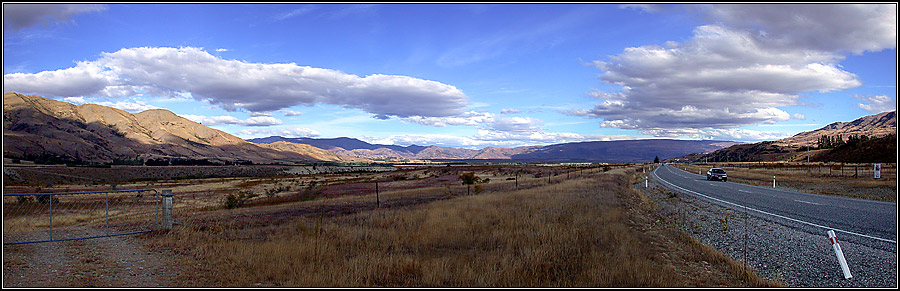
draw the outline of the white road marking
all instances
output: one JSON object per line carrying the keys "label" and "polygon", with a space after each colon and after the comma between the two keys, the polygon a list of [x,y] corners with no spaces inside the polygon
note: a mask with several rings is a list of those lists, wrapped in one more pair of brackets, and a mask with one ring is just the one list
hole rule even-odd
{"label": "white road marking", "polygon": [[739,192],[749,193],[753,193],[752,192],[744,190],[738,189]]}
{"label": "white road marking", "polygon": [[806,203],[809,204],[820,205],[822,204],[811,202],[799,200],[793,200],[796,202]]}
{"label": "white road marking", "polygon": [[808,222],[784,216],[759,210],[742,205],[737,204],[712,197],[690,190],[680,187],[669,182],[656,175],[656,169],[651,174],[664,183],[687,192],[713,200],[732,205],[757,212],[772,216],[777,217],[796,222],[826,229],[830,229],[841,232],[845,233],[887,242],[894,243],[898,243],[894,240],[891,240],[857,233],[843,230],[831,227],[828,227]]}

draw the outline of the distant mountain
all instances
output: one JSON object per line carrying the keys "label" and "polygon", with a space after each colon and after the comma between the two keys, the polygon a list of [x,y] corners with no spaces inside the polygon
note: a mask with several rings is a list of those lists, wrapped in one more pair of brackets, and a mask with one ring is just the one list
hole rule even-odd
{"label": "distant mountain", "polygon": [[680,156],[692,153],[713,151],[738,143],[723,141],[704,141],[660,139],[642,140],[598,141],[557,144],[542,147],[528,153],[517,154],[510,157],[515,160],[530,160],[564,162],[579,162],[583,161],[619,163],[630,162],[652,162],[655,158],[664,159]]}
{"label": "distant mountain", "polygon": [[183,118],[167,110],[155,109],[133,114],[117,109],[94,104],[75,105],[46,98],[7,92],[4,96],[3,129],[3,157],[50,162],[104,162],[158,159],[206,160],[212,162],[244,162],[265,163],[298,161],[341,160],[335,154],[311,147],[293,147],[289,150],[279,150],[255,145],[237,137]]}
{"label": "distant mountain", "polygon": [[[671,159],[671,161],[710,162],[730,161],[735,162],[745,161],[749,162],[764,161],[807,161],[838,162],[896,162],[897,124],[896,111],[862,117],[850,122],[836,122],[815,130],[799,133],[791,137],[775,141],[767,141],[751,144],[736,145],[709,153],[687,155]],[[870,140],[862,142],[856,142],[836,148],[824,149],[817,149],[817,140],[824,135],[831,137],[841,136],[845,142],[849,141],[850,136],[868,136]]]}
{"label": "distant mountain", "polygon": [[425,146],[413,145],[407,146],[372,144],[357,139],[344,137],[334,138],[288,138],[276,136],[262,138],[248,139],[248,141],[256,143],[265,143],[277,141],[282,141],[310,145],[331,151],[341,156],[371,159],[508,159],[511,154],[522,153],[532,147],[521,147],[521,149],[501,149],[489,147],[481,150],[477,150],[436,146]]}
{"label": "distant mountain", "polygon": [[527,146],[512,148],[501,148],[487,147],[479,150],[434,146],[404,146],[370,144],[356,139],[346,138],[317,139],[313,138],[286,138],[275,136],[248,140],[257,143],[276,141],[284,141],[307,144],[330,150],[342,156],[362,157],[372,159],[406,159],[489,160],[531,161],[540,162],[650,162],[656,157],[663,159],[698,152],[714,151],[737,143],[734,142],[718,141],[654,140],[602,141],[568,143],[545,146]]}

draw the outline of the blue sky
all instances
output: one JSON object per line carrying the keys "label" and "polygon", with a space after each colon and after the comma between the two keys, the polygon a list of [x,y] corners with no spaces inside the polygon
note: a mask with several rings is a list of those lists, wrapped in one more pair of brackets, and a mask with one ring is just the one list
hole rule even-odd
{"label": "blue sky", "polygon": [[455,4],[4,4],[4,91],[32,94],[77,104],[98,103],[135,113],[161,107],[181,116],[246,139],[274,135],[290,137],[352,137],[375,143],[433,145],[473,148],[536,145],[584,141],[661,138],[729,140],[747,142],[779,139],[837,122],[896,109],[896,4],[834,5],[776,5]]}

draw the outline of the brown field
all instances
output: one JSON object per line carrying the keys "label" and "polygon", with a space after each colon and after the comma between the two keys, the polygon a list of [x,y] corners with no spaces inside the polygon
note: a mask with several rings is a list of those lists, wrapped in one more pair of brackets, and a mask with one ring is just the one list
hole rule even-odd
{"label": "brown field", "polygon": [[[413,167],[391,172],[245,177],[231,177],[146,181],[116,184],[121,189],[147,188],[172,189],[175,196],[175,219],[180,223],[172,230],[134,236],[148,249],[157,250],[174,272],[167,280],[173,287],[234,287],[257,286],[282,287],[375,287],[379,286],[424,287],[700,287],[717,286],[740,287],[781,286],[759,278],[749,269],[678,230],[661,223],[652,201],[630,187],[640,179],[634,170],[614,166],[606,168],[545,167],[533,166],[493,166]],[[16,254],[20,248],[4,247],[4,261],[26,264],[28,253]],[[95,190],[109,185],[91,184],[56,184],[51,190]],[[466,187],[458,179],[460,174],[470,172],[491,181]],[[245,194],[241,205],[228,209],[228,195]],[[22,185],[9,188],[26,192],[35,185]],[[380,190],[376,198],[374,181]]]}
{"label": "brown field", "polygon": [[689,172],[704,175],[709,168],[716,167],[724,169],[728,175],[728,181],[753,185],[771,187],[774,175],[776,187],[785,187],[808,193],[831,195],[873,200],[891,202],[897,202],[897,168],[895,163],[882,163],[882,179],[873,179],[873,164],[815,163],[772,163],[747,162],[745,163],[711,163],[687,164],[677,163],[669,164],[680,169],[685,169]]}

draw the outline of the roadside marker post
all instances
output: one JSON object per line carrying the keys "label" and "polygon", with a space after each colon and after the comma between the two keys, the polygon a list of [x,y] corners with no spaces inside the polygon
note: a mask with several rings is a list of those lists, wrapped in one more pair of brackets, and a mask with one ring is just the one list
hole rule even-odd
{"label": "roadside marker post", "polygon": [[839,244],[836,238],[834,230],[829,230],[827,233],[833,249],[836,255],[838,260],[845,279],[849,279],[852,278],[848,265],[844,257],[843,253]]}
{"label": "roadside marker post", "polygon": [[645,188],[648,188],[648,178],[649,177],[645,176]]}
{"label": "roadside marker post", "polygon": [[773,174],[773,188],[777,187],[776,186],[775,177]]}

